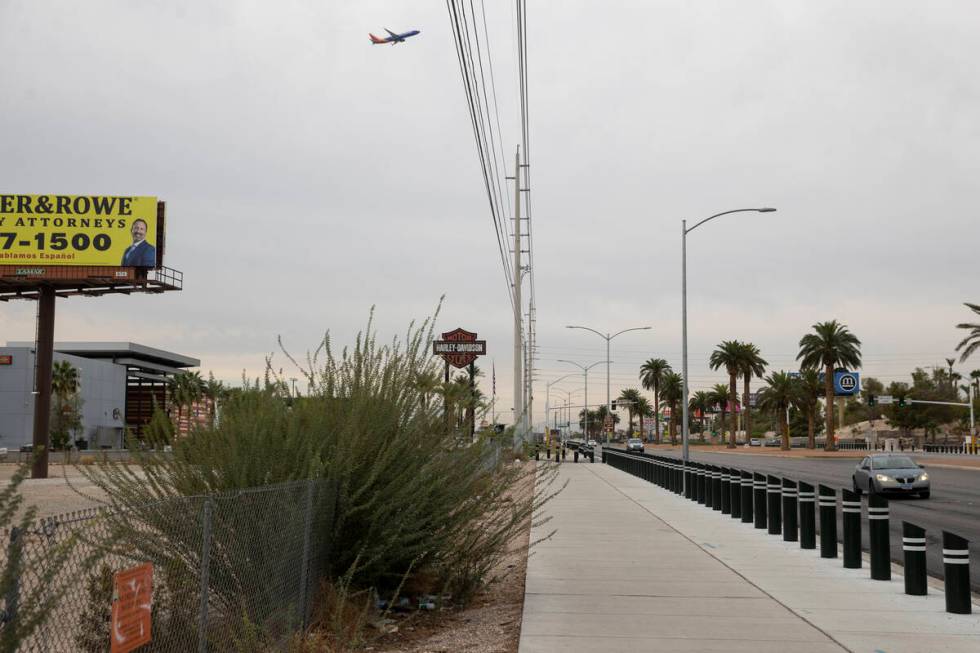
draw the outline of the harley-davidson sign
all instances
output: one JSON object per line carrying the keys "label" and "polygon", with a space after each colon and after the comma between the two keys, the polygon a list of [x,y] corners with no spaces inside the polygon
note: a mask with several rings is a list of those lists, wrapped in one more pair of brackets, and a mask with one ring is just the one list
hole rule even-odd
{"label": "harley-davidson sign", "polygon": [[477,340],[477,333],[467,331],[461,328],[457,328],[452,331],[443,333],[442,340],[433,341],[433,351],[434,355],[440,356],[450,364],[458,368],[464,368],[476,360],[478,356],[486,354],[486,340]]}

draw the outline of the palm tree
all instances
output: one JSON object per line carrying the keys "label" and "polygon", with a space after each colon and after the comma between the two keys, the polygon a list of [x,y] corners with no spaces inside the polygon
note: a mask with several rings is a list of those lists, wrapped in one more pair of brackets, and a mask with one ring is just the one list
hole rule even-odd
{"label": "palm tree", "polygon": [[80,417],[73,400],[79,389],[80,382],[78,369],[67,361],[58,361],[53,364],[51,388],[55,399],[53,410],[54,418],[51,425],[51,443],[53,447],[70,449],[70,432],[81,427]]}
{"label": "palm tree", "polygon": [[795,404],[806,414],[808,422],[808,449],[815,449],[815,428],[818,400],[824,390],[819,378],[819,373],[813,368],[802,371],[800,376],[797,380],[798,395]]}
{"label": "palm tree", "polygon": [[802,369],[824,369],[824,377],[826,409],[826,441],[825,450],[831,451],[835,450],[833,423],[833,404],[834,394],[833,377],[835,368],[839,366],[851,369],[861,366],[860,340],[843,325],[834,320],[813,324],[814,333],[804,334],[799,343],[800,350],[797,356]]}
{"label": "palm tree", "polygon": [[731,411],[731,433],[728,448],[736,448],[737,415],[735,408],[737,401],[737,393],[736,384],[737,376],[742,369],[744,354],[742,342],[733,341],[724,341],[716,347],[709,360],[710,367],[714,370],[724,367],[729,375],[729,399]]}
{"label": "palm tree", "polygon": [[744,386],[742,402],[743,424],[747,439],[751,431],[750,394],[750,382],[753,375],[762,379],[767,363],[761,356],[759,350],[753,343],[741,343],[742,353],[740,368],[744,381]]}
{"label": "palm tree", "polygon": [[720,426],[719,431],[722,438],[724,440],[725,426],[725,417],[727,413],[729,398],[729,387],[724,384],[715,384],[708,393],[712,406],[718,406],[720,414]]}
{"label": "palm tree", "polygon": [[670,418],[669,427],[671,444],[676,446],[676,438],[678,419],[677,406],[683,397],[683,379],[681,375],[672,371],[669,371],[664,374],[660,387],[661,400],[670,408]]}
{"label": "palm tree", "polygon": [[[970,331],[969,335],[962,340],[956,347],[956,351],[964,350],[959,361],[963,362],[980,347],[980,324],[976,323],[962,323],[957,325],[957,328],[966,329]],[[966,302],[965,305],[975,313],[980,315],[980,305]]]}
{"label": "palm tree", "polygon": [[660,408],[661,402],[660,391],[665,374],[671,371],[671,366],[666,360],[657,358],[658,359],[650,358],[640,367],[640,378],[643,389],[654,391],[655,427],[655,442],[660,443],[661,439],[660,420]]}
{"label": "palm tree", "polygon": [[182,371],[168,378],[168,389],[170,393],[172,402],[176,405],[178,412],[177,422],[178,432],[185,408],[189,409],[203,397],[204,393],[205,382],[198,371],[190,372]]}
{"label": "palm tree", "polygon": [[644,418],[653,416],[654,412],[651,404],[645,396],[640,395],[635,407],[636,413],[639,418],[639,425],[641,437],[644,435]]}
{"label": "palm tree", "polygon": [[441,382],[439,372],[434,370],[420,372],[416,377],[415,382],[415,389],[419,393],[421,406],[423,410],[427,410],[430,397],[438,391]]}
{"label": "palm tree", "polygon": [[223,383],[215,379],[213,373],[209,372],[209,378],[203,383],[202,390],[203,396],[210,400],[209,413],[211,425],[214,426],[219,401],[223,400],[227,391]]}
{"label": "palm tree", "polygon": [[689,401],[689,410],[693,413],[700,411],[700,430],[703,439],[704,425],[707,413],[713,404],[711,394],[705,391],[696,391]]}
{"label": "palm tree", "polygon": [[78,370],[69,361],[58,361],[53,364],[52,371],[52,392],[59,397],[64,398],[77,392],[79,384],[79,377]]}
{"label": "palm tree", "polygon": [[797,400],[798,388],[796,382],[788,373],[781,371],[770,374],[765,380],[768,385],[760,391],[758,404],[761,409],[772,413],[777,416],[783,440],[781,449],[790,450],[789,425],[787,418],[787,410]]}
{"label": "palm tree", "polygon": [[629,431],[629,437],[632,437],[633,433],[633,427],[634,417],[636,413],[636,405],[641,397],[639,390],[632,388],[628,388],[621,391],[621,393],[617,399],[617,401],[627,402],[625,404],[628,411]]}

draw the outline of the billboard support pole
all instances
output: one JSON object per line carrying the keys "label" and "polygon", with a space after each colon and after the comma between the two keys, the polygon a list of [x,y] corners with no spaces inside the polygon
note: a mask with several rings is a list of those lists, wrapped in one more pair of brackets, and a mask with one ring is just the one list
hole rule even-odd
{"label": "billboard support pole", "polygon": [[55,287],[45,284],[39,290],[36,352],[36,392],[34,408],[33,437],[32,478],[48,478],[50,409],[51,403],[55,310]]}

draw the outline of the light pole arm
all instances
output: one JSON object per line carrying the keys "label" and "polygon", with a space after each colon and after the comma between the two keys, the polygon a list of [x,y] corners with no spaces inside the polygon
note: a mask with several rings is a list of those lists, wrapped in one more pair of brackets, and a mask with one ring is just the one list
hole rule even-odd
{"label": "light pole arm", "polygon": [[772,212],[776,209],[764,208],[745,208],[743,209],[730,210],[710,216],[700,221],[690,228],[686,228],[684,234],[689,233],[701,225],[715,218],[730,214],[741,212]]}
{"label": "light pole arm", "polygon": [[633,328],[625,329],[614,334],[609,337],[609,341],[610,340],[624,333],[632,331],[641,330],[650,330],[653,328],[649,326],[642,327],[637,327]]}
{"label": "light pole arm", "polygon": [[610,339],[609,334],[604,334],[594,329],[588,327],[582,326],[575,326],[569,325],[565,328],[574,329],[581,329],[589,331],[594,333],[605,339]]}

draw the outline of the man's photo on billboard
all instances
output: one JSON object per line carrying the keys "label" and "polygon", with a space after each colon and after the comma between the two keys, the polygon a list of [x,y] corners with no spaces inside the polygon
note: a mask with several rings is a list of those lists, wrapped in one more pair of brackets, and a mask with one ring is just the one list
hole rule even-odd
{"label": "man's photo on billboard", "polygon": [[146,240],[147,230],[147,223],[142,219],[136,219],[131,226],[132,243],[125,251],[123,255],[121,265],[129,267],[155,267],[156,263],[156,248]]}

